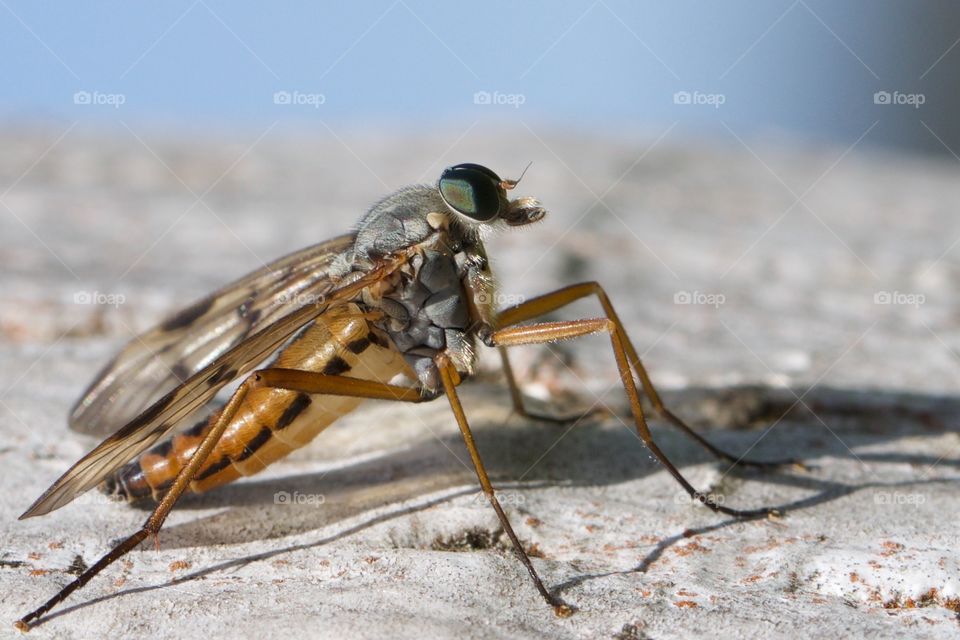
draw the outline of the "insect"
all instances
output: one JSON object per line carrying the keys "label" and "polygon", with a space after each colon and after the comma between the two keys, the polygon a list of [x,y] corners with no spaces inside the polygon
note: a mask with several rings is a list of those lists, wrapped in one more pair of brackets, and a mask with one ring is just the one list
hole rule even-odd
{"label": "insect", "polygon": [[[507,198],[519,180],[504,180],[483,165],[465,163],[446,168],[435,185],[406,186],[376,203],[349,234],[304,249],[277,260],[194,303],[130,342],[99,374],[71,411],[70,426],[78,431],[111,434],[75,464],[29,507],[21,518],[45,515],[95,486],[129,500],[154,499],[158,503],[144,524],[51,598],[15,623],[23,630],[161,528],[176,501],[188,490],[202,491],[254,473],[306,443],[365,398],[418,403],[446,396],[470,456],[480,485],[540,595],[562,617],[573,610],[545,587],[495,495],[456,390],[475,371],[480,344],[499,349],[515,411],[531,418],[562,420],[526,411],[506,350],[515,345],[541,344],[595,334],[607,334],[639,437],[688,494],[714,511],[745,518],[777,514],[773,509],[737,510],[718,504],[707,494],[696,491],[654,442],[641,406],[640,388],[663,418],[719,458],[735,464],[769,467],[795,461],[745,461],[712,445],[664,406],[604,290],[595,281],[571,285],[500,311],[493,309],[495,283],[481,238],[498,227],[530,225],[547,213],[534,197]],[[546,322],[536,319],[586,297],[598,299],[603,317]],[[214,404],[218,390],[242,379],[225,404]]]}

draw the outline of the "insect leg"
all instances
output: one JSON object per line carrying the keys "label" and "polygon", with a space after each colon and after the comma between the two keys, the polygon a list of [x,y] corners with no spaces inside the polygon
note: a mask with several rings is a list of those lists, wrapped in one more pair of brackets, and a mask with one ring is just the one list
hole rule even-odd
{"label": "insect leg", "polygon": [[608,413],[603,407],[595,407],[583,413],[574,413],[558,416],[532,411],[525,407],[522,393],[517,382],[506,348],[502,347],[498,349],[501,357],[504,373],[508,386],[514,411],[519,415],[536,420],[561,424],[565,424]]}
{"label": "insect leg", "polygon": [[701,502],[714,511],[742,518],[779,514],[775,509],[736,510],[719,505],[704,493],[697,491],[686,479],[654,442],[642,410],[638,391],[630,367],[624,339],[615,321],[610,318],[603,318],[543,323],[505,328],[492,333],[489,340],[492,345],[504,347],[529,344],[540,344],[604,332],[609,334],[622,384],[627,393],[638,433],[644,443],[692,498]]}
{"label": "insect leg", "polygon": [[279,368],[269,368],[253,372],[250,377],[251,388],[266,387],[312,394],[320,394],[400,401],[417,403],[431,400],[436,396],[418,387],[412,387],[393,385],[375,381],[338,375],[327,375],[316,372],[297,369]]}
{"label": "insect leg", "polygon": [[494,509],[518,556],[524,565],[541,595],[559,617],[566,617],[572,614],[572,609],[549,592],[543,584],[514,531],[496,496],[477,448],[465,414],[456,391],[456,386],[460,383],[459,375],[447,355],[440,353],[434,360],[438,368],[443,387],[446,394],[473,463],[481,488]]}
{"label": "insect leg", "polygon": [[[568,286],[532,299],[513,307],[508,308],[498,313],[497,322],[499,327],[506,327],[544,315],[590,295],[596,295],[608,319],[613,322],[628,357],[629,362],[639,378],[647,396],[660,416],[676,428],[702,446],[713,455],[730,463],[759,468],[769,468],[786,465],[804,466],[799,460],[789,459],[762,461],[748,460],[725,451],[714,445],[694,430],[668,408],[663,403],[610,301],[608,296],[598,282],[587,282]],[[515,381],[511,386],[511,394],[515,386]]]}
{"label": "insect leg", "polygon": [[22,631],[28,631],[31,624],[88,582],[105,568],[139,545],[146,538],[159,532],[166,518],[176,502],[184,492],[215,446],[251,389],[259,387],[274,387],[307,393],[339,395],[366,398],[417,402],[432,399],[419,389],[392,385],[342,376],[333,376],[312,372],[280,368],[255,371],[237,388],[215,423],[177,476],[171,487],[146,521],[141,529],[120,543],[40,607],[17,621],[16,626]]}
{"label": "insect leg", "polygon": [[16,626],[23,631],[29,630],[31,621],[39,618],[65,599],[73,592],[82,587],[105,568],[135,548],[150,535],[156,535],[177,500],[182,494],[217,442],[249,391],[249,384],[246,380],[236,390],[223,410],[215,425],[204,438],[185,466],[181,469],[171,487],[140,529],[120,543],[40,607],[17,621]]}

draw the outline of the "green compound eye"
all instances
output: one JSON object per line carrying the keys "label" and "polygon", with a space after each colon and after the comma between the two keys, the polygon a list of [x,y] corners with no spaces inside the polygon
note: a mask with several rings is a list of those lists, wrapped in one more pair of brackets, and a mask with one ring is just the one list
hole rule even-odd
{"label": "green compound eye", "polygon": [[500,213],[501,201],[501,179],[490,169],[477,164],[465,163],[447,168],[442,174],[438,185],[441,196],[446,204],[458,212],[475,220],[483,222],[490,221]]}

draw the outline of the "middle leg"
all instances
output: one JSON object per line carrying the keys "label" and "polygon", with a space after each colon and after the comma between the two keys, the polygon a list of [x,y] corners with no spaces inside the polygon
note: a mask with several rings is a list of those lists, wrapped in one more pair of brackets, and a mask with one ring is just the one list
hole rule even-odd
{"label": "middle leg", "polygon": [[471,458],[481,487],[509,538],[519,559],[523,563],[541,596],[553,608],[556,615],[560,617],[568,617],[574,611],[547,590],[532,564],[527,553],[520,542],[496,496],[495,490],[490,481],[477,447],[470,427],[455,388],[460,382],[460,377],[448,356],[442,353],[435,357],[434,361],[439,372],[441,381]]}

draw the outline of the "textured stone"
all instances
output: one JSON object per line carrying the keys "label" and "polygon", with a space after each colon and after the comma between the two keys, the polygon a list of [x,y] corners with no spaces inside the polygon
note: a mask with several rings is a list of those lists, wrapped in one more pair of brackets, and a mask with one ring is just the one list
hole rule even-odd
{"label": "textured stone", "polygon": [[[517,192],[539,196],[551,214],[534,228],[507,231],[487,243],[504,305],[574,281],[597,279],[605,286],[668,404],[719,445],[755,458],[802,457],[809,470],[731,471],[653,415],[653,435],[690,481],[733,507],[778,506],[783,519],[739,522],[691,503],[633,433],[605,337],[519,350],[513,360],[534,409],[560,411],[602,403],[619,417],[593,417],[570,428],[512,417],[494,353],[485,353],[485,372],[462,392],[480,447],[514,524],[547,585],[578,610],[570,619],[556,619],[537,595],[482,497],[445,399],[421,406],[365,405],[306,447],[262,474],[205,495],[185,498],[171,516],[157,552],[147,543],[72,597],[32,633],[39,637],[147,636],[182,637],[604,637],[955,637],[960,588],[956,539],[958,460],[958,318],[955,202],[960,201],[955,162],[837,148],[794,148],[786,141],[700,148],[667,139],[645,155],[651,140],[476,131],[448,151],[460,132],[427,136],[341,135],[349,150],[331,138],[265,139],[223,176],[245,149],[244,142],[143,137],[151,152],[131,137],[71,133],[20,179],[58,133],[5,132],[0,184],[12,185],[0,209],[0,376],[0,461],[4,469],[0,509],[0,617],[8,623],[39,604],[143,520],[146,512],[89,494],[50,516],[18,522],[16,516],[94,442],[66,428],[65,414],[86,383],[132,333],[270,258],[345,231],[369,203],[420,174],[433,181],[446,164],[475,160],[508,177],[534,161]],[[596,316],[599,306],[586,301],[554,317]]]}

